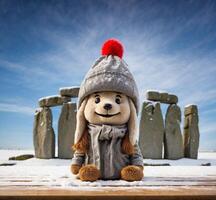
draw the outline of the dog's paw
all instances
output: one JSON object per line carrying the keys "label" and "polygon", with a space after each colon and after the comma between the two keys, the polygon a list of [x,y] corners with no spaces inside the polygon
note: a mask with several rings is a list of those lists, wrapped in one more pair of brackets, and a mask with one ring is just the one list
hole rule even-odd
{"label": "dog's paw", "polygon": [[79,174],[79,176],[80,180],[85,181],[94,181],[98,180],[100,176],[100,172],[96,167],[95,165],[87,165],[85,166],[84,166],[80,169]]}
{"label": "dog's paw", "polygon": [[121,170],[121,179],[128,181],[138,181],[142,180],[143,176],[144,176],[143,171],[143,167],[141,166],[130,165],[125,167]]}
{"label": "dog's paw", "polygon": [[71,170],[72,174],[77,175],[78,174],[81,167],[82,166],[76,165],[71,165]]}

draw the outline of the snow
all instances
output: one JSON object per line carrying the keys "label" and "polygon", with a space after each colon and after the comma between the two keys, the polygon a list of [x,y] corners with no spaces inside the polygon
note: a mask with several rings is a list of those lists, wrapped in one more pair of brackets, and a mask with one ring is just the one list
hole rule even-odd
{"label": "snow", "polygon": [[59,88],[60,92],[62,90],[68,90],[80,88],[80,86],[74,86],[70,87],[63,87]]}
{"label": "snow", "polygon": [[36,108],[35,112],[34,113],[35,116],[40,112],[42,111],[42,108]]}
{"label": "snow", "polygon": [[195,103],[192,103],[188,104],[184,107],[187,108],[188,108],[188,107],[196,105]]}
{"label": "snow", "polygon": [[7,161],[9,157],[16,156],[23,154],[34,154],[34,151],[32,150],[9,150],[11,149],[7,150],[2,150],[1,148],[0,153],[0,163],[4,162],[2,161]]}
{"label": "snow", "polygon": [[[9,157],[16,156],[24,154],[34,154],[34,150],[0,150],[0,164],[3,163],[11,163],[9,162],[15,163],[18,165],[30,165],[35,166],[33,165],[40,166],[38,165],[53,166],[70,165],[71,161],[70,159],[39,159],[35,158],[29,159],[25,161],[8,161]],[[198,159],[194,159],[184,158],[176,160],[158,159],[144,159],[144,163],[156,165],[156,164],[161,165],[165,164],[169,164],[172,166],[199,166],[202,164],[211,163],[211,166],[216,166],[216,152],[199,152],[198,157]]]}
{"label": "snow", "polygon": [[39,101],[46,100],[48,100],[52,98],[63,98],[59,95],[50,95],[52,96],[47,96],[40,98],[39,97]]}
{"label": "snow", "polygon": [[[106,187],[118,187],[118,189],[124,187],[147,187],[175,185],[187,186],[200,184],[207,178],[216,181],[216,152],[203,152],[199,153],[199,159],[197,160],[184,158],[177,160],[155,160],[145,159],[143,163],[154,164],[161,164],[168,163],[172,166],[144,166],[144,179],[141,181],[129,182],[121,180],[107,181],[99,180],[95,182],[83,182],[79,180],[75,176],[71,174],[70,169],[71,160],[61,159],[38,159],[34,158],[23,161],[9,161],[8,157],[24,154],[34,154],[33,150],[0,150],[0,164],[5,163],[12,163],[17,164],[12,166],[0,166],[0,187],[5,185],[10,186],[15,186],[18,184],[22,186],[35,186],[42,185],[48,187],[54,187],[67,188],[79,190],[91,190],[100,189]],[[201,164],[205,164],[210,162],[212,166],[200,166]]]}
{"label": "snow", "polygon": [[149,89],[145,91],[147,92],[145,93],[152,92],[159,92],[159,90],[153,89]]}

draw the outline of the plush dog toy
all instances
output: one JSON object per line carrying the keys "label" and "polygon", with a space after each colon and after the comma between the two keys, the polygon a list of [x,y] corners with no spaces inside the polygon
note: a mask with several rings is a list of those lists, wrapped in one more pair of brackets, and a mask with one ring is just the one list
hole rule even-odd
{"label": "plush dog toy", "polygon": [[123,52],[123,47],[119,41],[113,39],[105,42],[102,48],[102,55],[90,69],[81,85],[79,93],[78,101],[77,124],[75,134],[75,139],[73,147],[75,151],[72,161],[71,170],[73,174],[78,174],[80,179],[84,181],[94,181],[98,179],[108,180],[121,179],[128,181],[140,181],[143,177],[143,159],[137,141],[137,128],[138,98],[138,92],[136,84],[133,77],[122,58]]}

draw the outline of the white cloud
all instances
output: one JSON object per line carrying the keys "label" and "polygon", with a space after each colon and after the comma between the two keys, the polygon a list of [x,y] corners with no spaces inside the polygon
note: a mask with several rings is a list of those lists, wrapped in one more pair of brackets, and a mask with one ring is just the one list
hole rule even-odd
{"label": "white cloud", "polygon": [[29,115],[33,115],[34,113],[34,109],[31,107],[21,105],[13,104],[4,103],[0,103],[0,112],[12,112],[24,114]]}
{"label": "white cloud", "polygon": [[[165,53],[159,49],[167,49],[170,44],[174,40],[183,32],[188,28],[188,24],[196,24],[196,15],[188,23],[182,20],[175,32],[169,36],[160,31],[162,25],[160,21],[151,26],[150,30],[145,28],[136,30],[131,30],[123,26],[119,33],[118,38],[122,41],[125,46],[125,59],[134,75],[137,81],[142,99],[144,99],[144,91],[150,88],[172,92],[179,96],[180,104],[182,106],[193,102],[201,105],[208,104],[208,101],[214,100],[216,96],[216,84],[214,80],[216,73],[216,60],[215,56],[216,52],[207,53],[201,56],[195,52],[198,44],[193,45],[184,50],[180,50],[174,53],[169,51]],[[101,38],[101,32],[103,33],[105,29],[101,25],[109,21],[108,25],[111,33],[116,26],[112,19],[116,17],[110,15],[108,19],[103,18],[101,24],[94,23],[97,21],[97,17],[93,18],[91,24],[94,25],[90,28],[88,27],[81,32],[78,38],[73,38],[64,35],[66,32],[52,32],[48,30],[43,31],[44,36],[51,44],[55,46],[55,49],[47,52],[34,55],[30,58],[34,57],[35,63],[27,67],[25,63],[16,64],[9,61],[1,60],[0,64],[11,70],[14,70],[21,74],[24,81],[24,85],[33,86],[59,84],[65,83],[72,84],[75,79],[80,81],[96,58],[99,57],[100,49],[100,41],[96,38]],[[199,44],[207,43],[214,38],[209,38],[209,40],[205,39]]]}
{"label": "white cloud", "polygon": [[[52,16],[48,16],[63,24],[67,24],[72,27],[76,26],[79,34],[73,34],[73,30],[54,30],[48,26],[42,28],[34,27],[35,33],[53,46],[52,50],[28,56],[26,60],[15,66],[23,73],[22,77],[25,82],[25,86],[34,87],[43,84],[57,84],[69,83],[73,84],[75,78],[79,82],[96,58],[99,57],[100,50],[100,46],[106,36],[119,38],[125,45],[125,59],[128,63],[136,78],[141,92],[149,88],[172,91],[179,95],[180,99],[185,103],[189,102],[194,98],[190,95],[192,90],[196,96],[196,101],[198,96],[202,97],[196,89],[205,89],[211,84],[206,81],[215,74],[214,66],[216,62],[214,56],[216,52],[200,55],[195,52],[202,52],[201,46],[215,39],[215,36],[210,33],[197,42],[186,46],[187,48],[177,50],[174,52],[165,50],[174,43],[178,44],[178,38],[184,33],[191,30],[196,27],[200,28],[210,23],[212,10],[210,5],[206,4],[204,9],[202,9],[187,19],[183,16],[178,16],[168,23],[159,18],[149,19],[149,16],[152,16],[159,11],[160,7],[154,6],[141,9],[137,9],[133,2],[128,2],[117,6],[116,3],[111,2],[106,4],[112,12],[112,16],[99,10],[96,14],[91,6],[85,11],[90,14],[85,25],[81,24],[78,17],[73,18],[67,17],[63,14],[58,13],[58,10],[52,10]],[[119,15],[122,11],[122,9],[130,11],[125,19]],[[5,66],[10,68],[15,68],[11,61],[6,61]],[[162,7],[163,12],[172,12],[169,7]],[[143,19],[142,25],[134,23],[136,18],[138,20]],[[49,14],[53,7],[48,7]],[[28,64],[28,59],[32,61]],[[71,14],[69,10],[68,17]]]}

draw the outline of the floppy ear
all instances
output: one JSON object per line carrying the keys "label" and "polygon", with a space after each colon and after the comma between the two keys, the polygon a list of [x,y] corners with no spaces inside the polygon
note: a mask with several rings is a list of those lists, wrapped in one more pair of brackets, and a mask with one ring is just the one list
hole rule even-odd
{"label": "floppy ear", "polygon": [[75,135],[74,140],[74,144],[77,144],[80,140],[82,136],[86,129],[87,123],[86,118],[85,120],[84,112],[86,104],[88,100],[88,97],[86,97],[81,104],[81,105],[77,112],[76,119],[77,120],[76,125]]}
{"label": "floppy ear", "polygon": [[138,128],[137,130],[138,125],[137,118],[136,108],[135,108],[134,104],[130,98],[129,97],[130,113],[130,117],[128,123],[128,124],[129,140],[132,145],[135,145],[137,138],[137,134]]}

